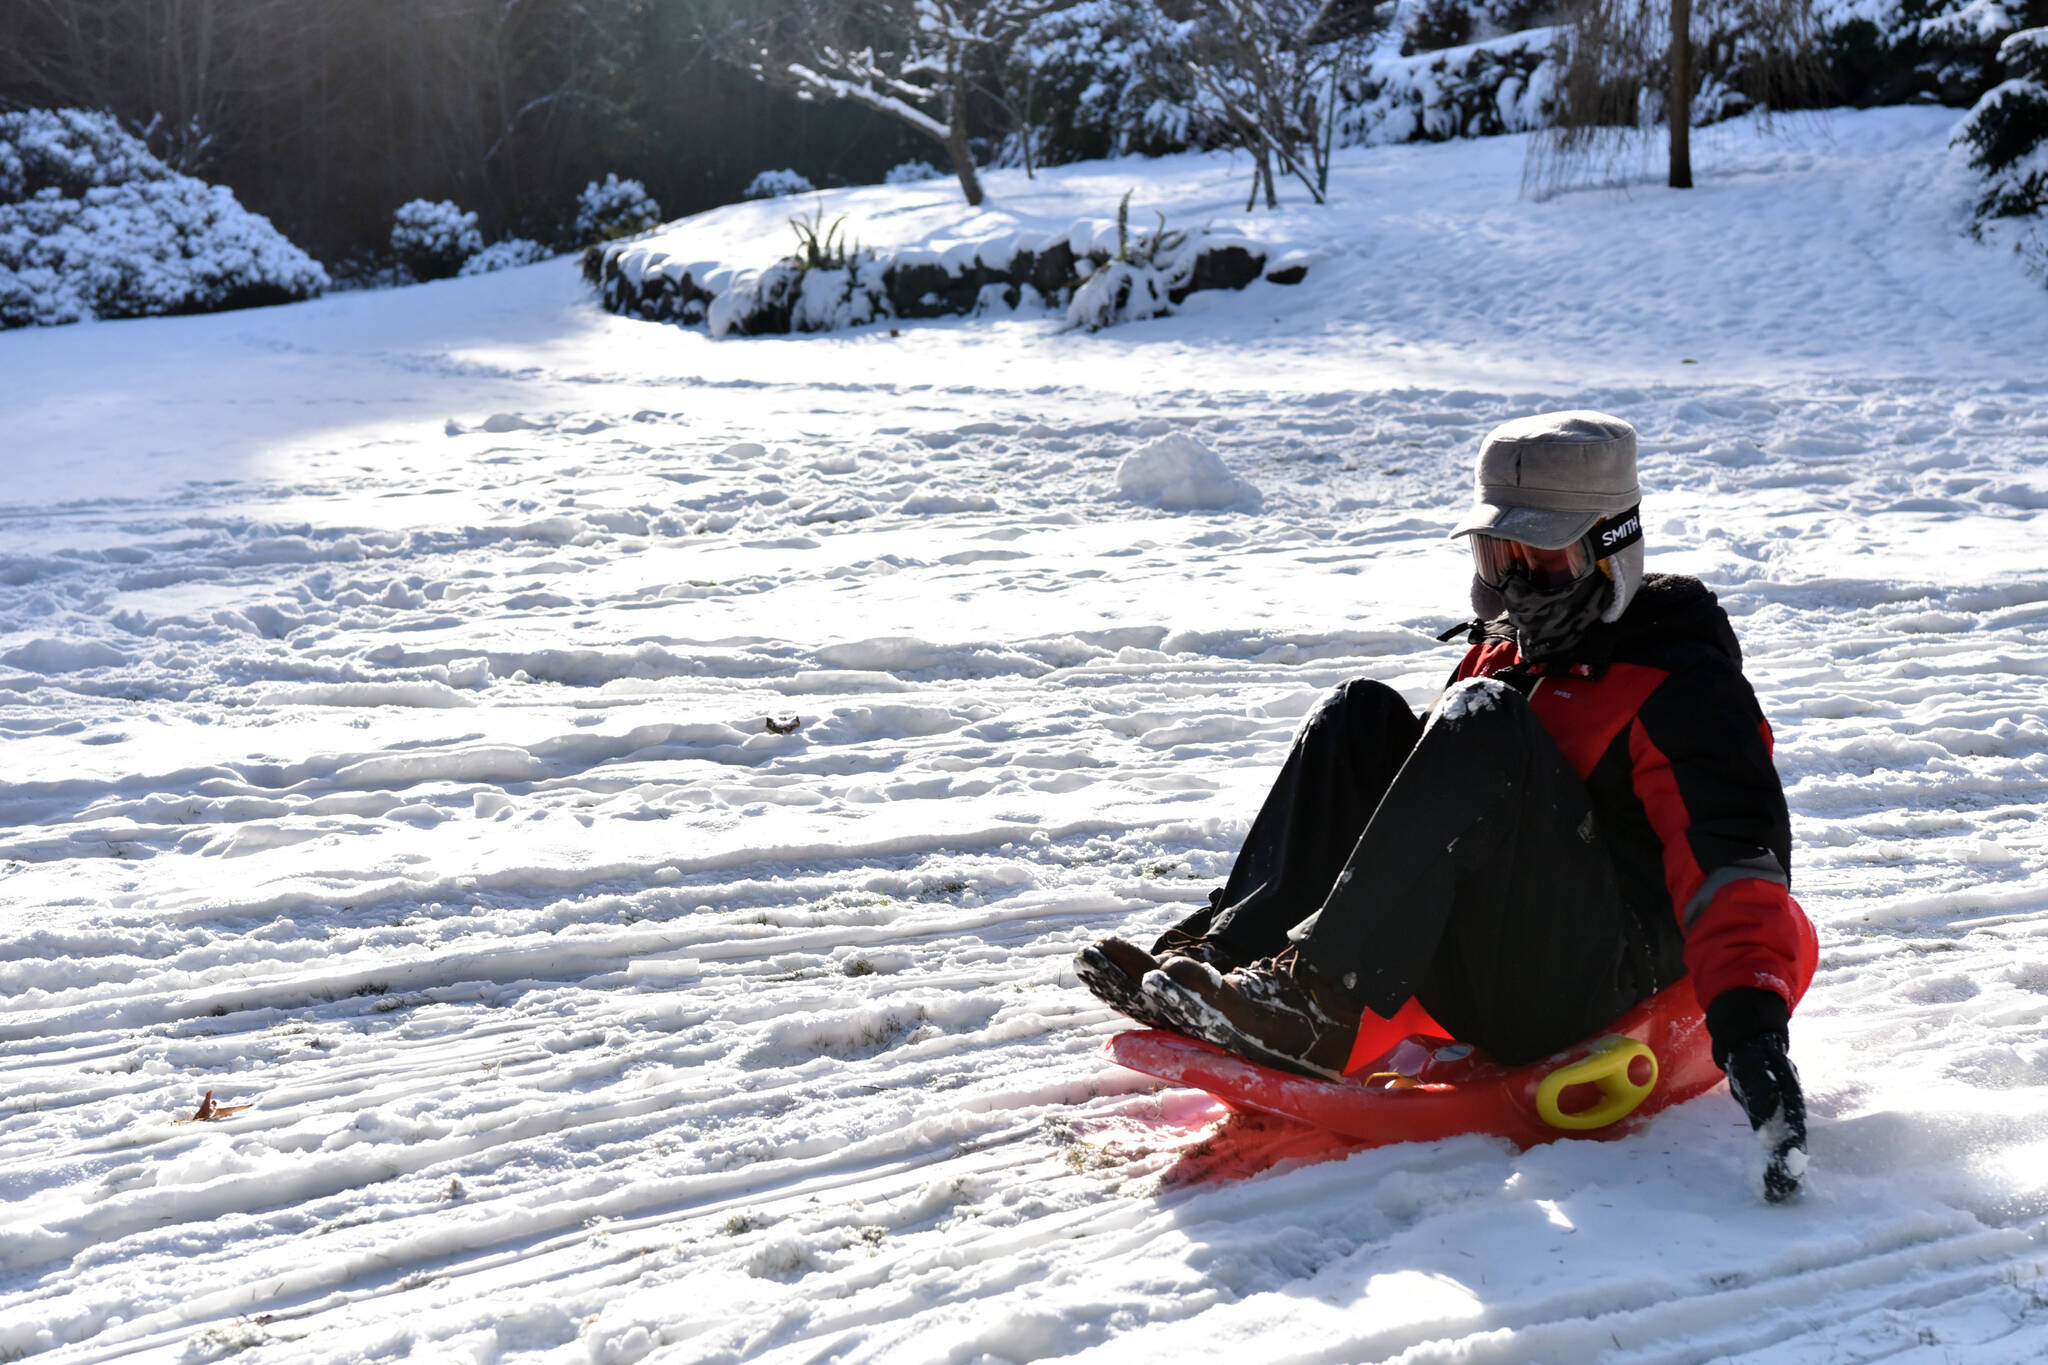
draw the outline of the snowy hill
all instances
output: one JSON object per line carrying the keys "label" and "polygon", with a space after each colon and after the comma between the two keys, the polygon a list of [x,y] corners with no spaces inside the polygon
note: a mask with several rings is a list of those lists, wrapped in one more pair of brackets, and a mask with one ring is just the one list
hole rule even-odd
{"label": "snowy hill", "polygon": [[[1521,139],[1344,153],[1332,208],[1238,219],[1246,167],[1200,156],[989,177],[994,215],[1070,222],[1132,200],[1308,254],[1307,282],[1192,297],[1181,316],[1085,336],[1030,316],[725,341],[600,312],[569,262],[267,311],[0,335],[0,720],[8,761],[0,839],[0,1358],[953,1361],[1045,1359],[2023,1361],[2048,1353],[2041,1236],[2048,1210],[2048,589],[2040,575],[2048,299],[2013,259],[1965,240],[1946,111],[1897,109],[1702,132],[1701,186],[1517,199]],[[1822,931],[1822,971],[1793,1031],[1814,1110],[1810,1190],[1777,1209],[1750,1194],[1748,1127],[1718,1090],[1619,1142],[1514,1150],[1476,1137],[1326,1159],[1102,1060],[1116,1020],[1075,983],[1071,953],[1102,932],[1153,933],[1217,885],[1298,720],[1323,688],[1365,674],[1425,701],[1456,657],[1432,636],[1464,611],[1465,558],[1445,541],[1483,431],[1508,415],[1569,404],[1621,413],[1642,429],[1650,568],[1702,575],[1730,608],[1771,721],[1796,825],[1794,888]],[[1251,489],[1227,510],[1167,510],[1118,486],[1123,457],[1170,434],[1198,441]],[[932,244],[974,230],[937,186],[828,195],[866,240]],[[696,259],[782,251],[781,210],[750,204],[671,228]],[[183,1124],[206,1091],[241,1114]]]}

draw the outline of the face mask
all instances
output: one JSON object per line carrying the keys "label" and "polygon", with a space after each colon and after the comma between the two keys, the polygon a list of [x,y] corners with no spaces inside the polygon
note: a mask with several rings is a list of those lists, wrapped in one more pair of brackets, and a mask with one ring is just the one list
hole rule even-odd
{"label": "face mask", "polygon": [[1612,593],[1612,583],[1605,574],[1596,571],[1573,583],[1546,591],[1531,587],[1523,575],[1511,572],[1498,589],[1523,658],[1531,663],[1563,659],[1582,640],[1587,630],[1598,621]]}

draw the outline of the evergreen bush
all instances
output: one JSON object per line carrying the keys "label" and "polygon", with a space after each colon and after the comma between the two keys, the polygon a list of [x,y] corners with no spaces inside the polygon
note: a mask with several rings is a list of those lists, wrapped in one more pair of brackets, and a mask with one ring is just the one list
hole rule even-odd
{"label": "evergreen bush", "polygon": [[485,248],[475,212],[465,212],[452,202],[416,199],[401,206],[395,213],[390,245],[400,264],[417,282],[444,279],[456,276],[467,262]]}
{"label": "evergreen bush", "polygon": [[532,264],[545,259],[552,253],[539,242],[522,238],[507,238],[487,246],[464,262],[457,273],[461,276],[469,277]]}
{"label": "evergreen bush", "polygon": [[815,187],[810,180],[794,170],[765,170],[757,174],[743,192],[743,199],[766,199],[813,192]]}
{"label": "evergreen bush", "polygon": [[1952,138],[1952,145],[1967,149],[1968,166],[1982,174],[1986,183],[1974,210],[1978,220],[2035,214],[2048,207],[2048,26],[2013,32],[2000,46],[1998,60],[2013,75],[1986,93],[1967,114]]}
{"label": "evergreen bush", "polygon": [[660,224],[662,217],[660,206],[641,181],[634,179],[621,180],[615,173],[608,173],[603,182],[591,181],[579,195],[571,245],[580,248],[646,231]]}
{"label": "evergreen bush", "polygon": [[274,229],[266,218],[245,211],[229,190],[172,171],[108,114],[76,110],[33,110],[0,115],[0,328],[219,310],[299,300],[319,294],[330,283],[324,270]]}

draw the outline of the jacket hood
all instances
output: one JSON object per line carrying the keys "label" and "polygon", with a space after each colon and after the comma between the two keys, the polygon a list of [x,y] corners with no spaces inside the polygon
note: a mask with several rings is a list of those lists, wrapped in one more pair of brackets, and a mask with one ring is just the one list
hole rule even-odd
{"label": "jacket hood", "polygon": [[1707,645],[1726,655],[1738,668],[1743,660],[1740,645],[1727,616],[1714,593],[1699,580],[1685,575],[1649,574],[1618,621],[1589,631],[1588,653],[1611,659],[1684,641]]}

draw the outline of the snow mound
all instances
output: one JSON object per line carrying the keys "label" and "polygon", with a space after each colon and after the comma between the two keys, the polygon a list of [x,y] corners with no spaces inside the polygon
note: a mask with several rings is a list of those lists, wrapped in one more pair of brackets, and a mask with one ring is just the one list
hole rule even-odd
{"label": "snow mound", "polygon": [[1168,510],[1257,510],[1262,498],[1255,487],[1233,476],[1217,454],[1184,433],[1172,433],[1153,441],[1126,456],[1117,469],[1117,486],[1124,497]]}
{"label": "snow mound", "polygon": [[474,700],[448,685],[429,680],[405,681],[319,683],[273,689],[260,695],[257,704],[265,706],[307,705],[312,706],[362,707],[389,706],[436,709],[474,707]]}
{"label": "snow mound", "polygon": [[64,673],[93,668],[119,666],[127,662],[127,656],[110,646],[100,642],[43,638],[37,638],[0,655],[0,663],[27,672],[45,674]]}
{"label": "snow mound", "polygon": [[299,300],[315,296],[329,284],[325,271],[261,217],[244,210],[229,190],[171,171],[107,114],[73,110],[33,110],[0,116],[0,329],[112,318],[205,312]]}

